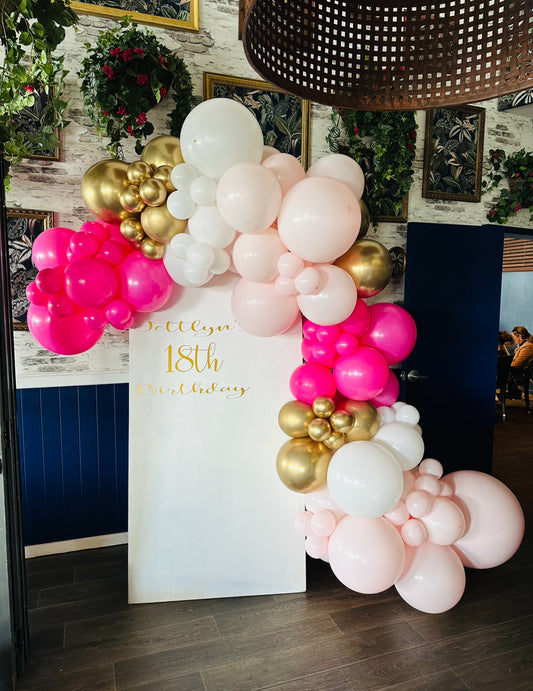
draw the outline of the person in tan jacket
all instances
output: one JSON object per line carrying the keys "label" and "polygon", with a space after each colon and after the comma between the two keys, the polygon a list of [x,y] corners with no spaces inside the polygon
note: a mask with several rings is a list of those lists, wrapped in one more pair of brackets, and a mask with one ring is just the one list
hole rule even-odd
{"label": "person in tan jacket", "polygon": [[521,398],[521,392],[517,385],[523,382],[525,371],[533,366],[533,338],[525,326],[517,326],[512,329],[512,338],[516,345],[508,379],[508,396]]}

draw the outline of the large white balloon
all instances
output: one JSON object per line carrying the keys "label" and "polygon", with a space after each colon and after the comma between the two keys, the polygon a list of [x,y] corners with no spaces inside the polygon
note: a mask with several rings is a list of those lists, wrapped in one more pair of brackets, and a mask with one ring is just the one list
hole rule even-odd
{"label": "large white balloon", "polygon": [[410,470],[419,464],[423,457],[424,451],[424,443],[421,436],[412,424],[400,422],[392,422],[382,425],[372,440],[381,443],[394,452],[400,463],[403,470]]}
{"label": "large white balloon", "polygon": [[163,259],[164,265],[168,273],[174,282],[182,286],[188,287],[204,285],[212,278],[213,274],[209,272],[196,269],[185,259],[178,257],[167,245]]}
{"label": "large white balloon", "polygon": [[348,514],[362,518],[373,518],[381,516],[389,511],[399,502],[403,488],[403,475],[400,467],[393,454],[371,441],[354,441],[342,446],[333,456],[328,467],[327,478],[327,485],[333,501]]}
{"label": "large white balloon", "polygon": [[180,134],[180,146],[183,158],[188,163],[193,165],[205,175],[218,180],[226,170],[240,162],[250,162],[259,164],[263,155],[263,135],[258,121],[246,107],[231,99],[215,98],[206,100],[194,108],[185,119]]}
{"label": "large white balloon", "polygon": [[326,176],[334,178],[348,185],[358,199],[360,199],[363,193],[365,183],[363,171],[357,162],[350,157],[342,154],[329,154],[319,159],[311,165],[307,173],[308,177],[317,176]]}
{"label": "large white balloon", "polygon": [[256,282],[268,282],[274,280],[278,275],[277,263],[280,257],[285,253],[286,249],[280,239],[277,230],[269,228],[258,234],[243,234],[238,237],[233,247],[233,262],[240,275],[248,280]]}
{"label": "large white balloon", "polygon": [[228,246],[232,242],[235,237],[236,231],[227,224],[220,214],[216,206],[198,206],[188,222],[188,229],[190,234],[196,241],[208,243],[213,247],[218,249],[222,249]]}
{"label": "large white balloon", "polygon": [[322,277],[322,283],[317,292],[309,295],[303,294],[298,295],[297,299],[298,305],[303,315],[311,321],[319,325],[328,326],[341,323],[351,315],[357,302],[357,289],[350,275],[339,267],[328,264],[319,264],[314,267]]}

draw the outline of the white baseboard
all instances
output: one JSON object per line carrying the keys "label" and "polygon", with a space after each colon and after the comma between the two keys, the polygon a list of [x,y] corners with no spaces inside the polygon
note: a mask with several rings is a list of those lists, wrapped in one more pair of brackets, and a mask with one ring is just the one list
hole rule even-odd
{"label": "white baseboard", "polygon": [[128,543],[128,532],[113,534],[89,537],[49,543],[25,546],[25,558],[30,558],[63,553],[110,546]]}

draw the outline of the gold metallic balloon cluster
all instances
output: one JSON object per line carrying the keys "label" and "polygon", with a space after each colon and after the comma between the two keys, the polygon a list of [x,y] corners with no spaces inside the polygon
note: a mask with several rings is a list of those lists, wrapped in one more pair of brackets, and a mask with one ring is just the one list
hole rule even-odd
{"label": "gold metallic balloon cluster", "polygon": [[181,152],[179,139],[168,134],[155,138],[148,143],[142,152],[141,159],[130,164],[112,159],[100,162],[92,166],[84,175],[82,181],[82,195],[87,206],[94,215],[106,222],[120,225],[121,234],[148,258],[159,259],[164,255],[165,246],[177,233],[184,232],[187,226],[187,220],[179,220],[170,215],[166,205],[167,195],[175,189],[171,181],[171,171],[177,165],[184,162]]}
{"label": "gold metallic balloon cluster", "polygon": [[279,412],[278,421],[283,432],[292,438],[281,447],[277,459],[277,472],[282,482],[290,489],[297,492],[306,493],[317,491],[326,485],[327,470],[333,453],[347,442],[371,439],[379,429],[379,422],[376,408],[366,400],[361,402],[348,400],[337,410],[333,399],[326,397],[317,397],[311,405],[297,400],[286,403]]}

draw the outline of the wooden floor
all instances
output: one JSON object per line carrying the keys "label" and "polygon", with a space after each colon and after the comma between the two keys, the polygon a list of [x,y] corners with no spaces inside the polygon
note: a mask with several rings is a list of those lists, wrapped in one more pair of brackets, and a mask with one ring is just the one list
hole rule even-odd
{"label": "wooden floor", "polygon": [[[126,550],[123,546],[28,560],[31,651],[26,670],[16,688],[20,690],[144,689],[190,691],[232,691],[270,688],[297,691],[394,689],[398,691],[476,689],[533,689],[533,599],[531,589],[533,556],[531,526],[518,553],[506,564],[488,571],[467,570],[467,589],[461,602],[447,614],[425,615],[405,604],[393,589],[377,595],[359,595],[340,585],[325,562],[310,561],[307,593],[298,594],[127,606]],[[533,415],[518,407],[509,408],[507,421],[496,420],[494,473],[516,493],[524,508],[527,524],[533,513]]]}

